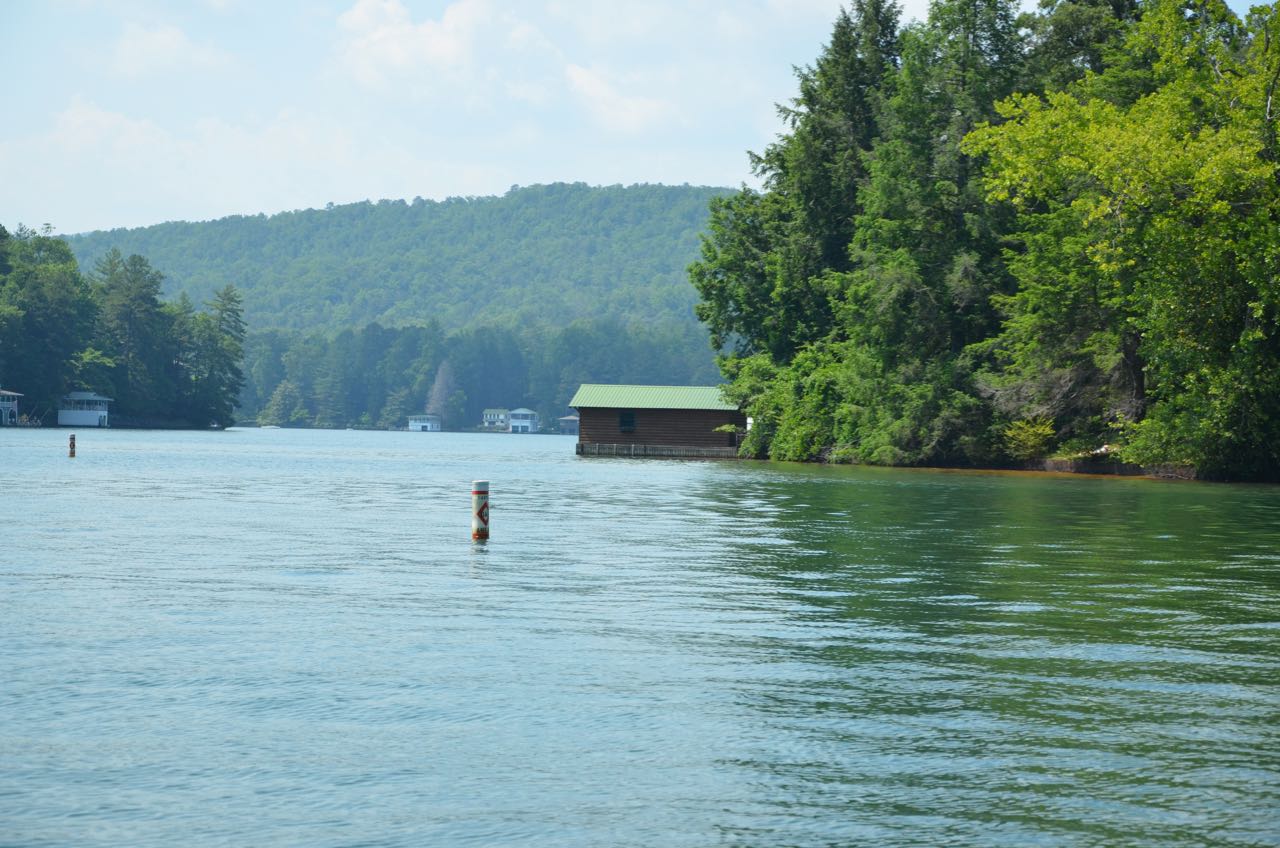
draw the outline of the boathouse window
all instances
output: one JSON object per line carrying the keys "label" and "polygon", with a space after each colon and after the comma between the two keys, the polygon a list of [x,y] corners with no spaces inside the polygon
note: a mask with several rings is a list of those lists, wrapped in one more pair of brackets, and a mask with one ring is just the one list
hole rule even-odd
{"label": "boathouse window", "polygon": [[619,412],[619,431],[623,433],[628,433],[635,432],[636,426],[636,421],[635,412],[631,410],[623,410]]}

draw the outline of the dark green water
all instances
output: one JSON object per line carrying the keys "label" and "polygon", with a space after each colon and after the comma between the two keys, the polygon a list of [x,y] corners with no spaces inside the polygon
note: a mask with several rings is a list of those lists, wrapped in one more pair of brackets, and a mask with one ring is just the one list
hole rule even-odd
{"label": "dark green water", "polygon": [[[211,434],[79,433],[79,458],[65,458],[65,432],[0,431],[0,461],[13,481],[0,497],[0,623],[0,845],[1225,845],[1280,845],[1280,489],[1100,479],[575,458],[567,438],[268,431]],[[493,542],[469,544],[469,481],[493,481]]]}

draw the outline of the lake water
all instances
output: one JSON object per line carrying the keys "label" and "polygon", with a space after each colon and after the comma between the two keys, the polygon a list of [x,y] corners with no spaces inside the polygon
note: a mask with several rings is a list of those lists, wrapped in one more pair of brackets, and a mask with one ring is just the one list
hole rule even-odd
{"label": "lake water", "polygon": [[[1280,845],[1280,488],[1090,478],[574,457],[572,437],[260,430],[201,433],[78,431],[78,458],[66,458],[66,430],[0,430],[0,846],[672,846],[1023,845],[1243,846]],[[492,541],[470,543],[470,480],[492,481]]]}

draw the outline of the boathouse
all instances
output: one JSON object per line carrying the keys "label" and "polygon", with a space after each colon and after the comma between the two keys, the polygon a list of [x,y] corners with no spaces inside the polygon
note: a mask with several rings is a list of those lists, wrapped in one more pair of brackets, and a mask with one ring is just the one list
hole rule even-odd
{"label": "boathouse", "polygon": [[579,412],[579,439],[576,452],[581,455],[736,458],[739,434],[746,428],[746,418],[736,405],[724,399],[720,387],[617,385],[582,384],[569,404]]}
{"label": "boathouse", "polygon": [[85,391],[73,391],[61,399],[57,418],[59,426],[94,427],[105,428],[109,426],[108,415],[108,405],[113,399],[91,392]]}
{"label": "boathouse", "polygon": [[408,430],[418,432],[440,432],[442,429],[442,420],[441,416],[434,414],[408,415]]}
{"label": "boathouse", "polygon": [[18,398],[23,396],[21,393],[0,389],[0,426],[17,426],[19,416],[18,409]]}
{"label": "boathouse", "polygon": [[539,415],[533,410],[526,408],[518,408],[510,411],[508,431],[512,433],[537,433],[540,429]]}

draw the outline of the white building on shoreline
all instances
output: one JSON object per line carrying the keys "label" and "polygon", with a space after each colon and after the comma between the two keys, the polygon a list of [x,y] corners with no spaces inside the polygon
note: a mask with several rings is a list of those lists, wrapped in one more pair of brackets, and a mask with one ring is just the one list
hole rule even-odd
{"label": "white building on shoreline", "polygon": [[62,398],[58,412],[58,426],[93,427],[109,428],[108,405],[113,399],[91,392],[83,391],[73,391]]}
{"label": "white building on shoreline", "polygon": [[539,415],[534,411],[527,408],[518,408],[510,411],[510,418],[509,433],[538,433],[540,428]]}
{"label": "white building on shoreline", "polygon": [[21,393],[0,389],[0,426],[16,426],[18,422],[18,398],[23,396]]}
{"label": "white building on shoreline", "polygon": [[442,421],[441,416],[433,414],[408,415],[408,430],[418,432],[440,432],[442,429]]}

